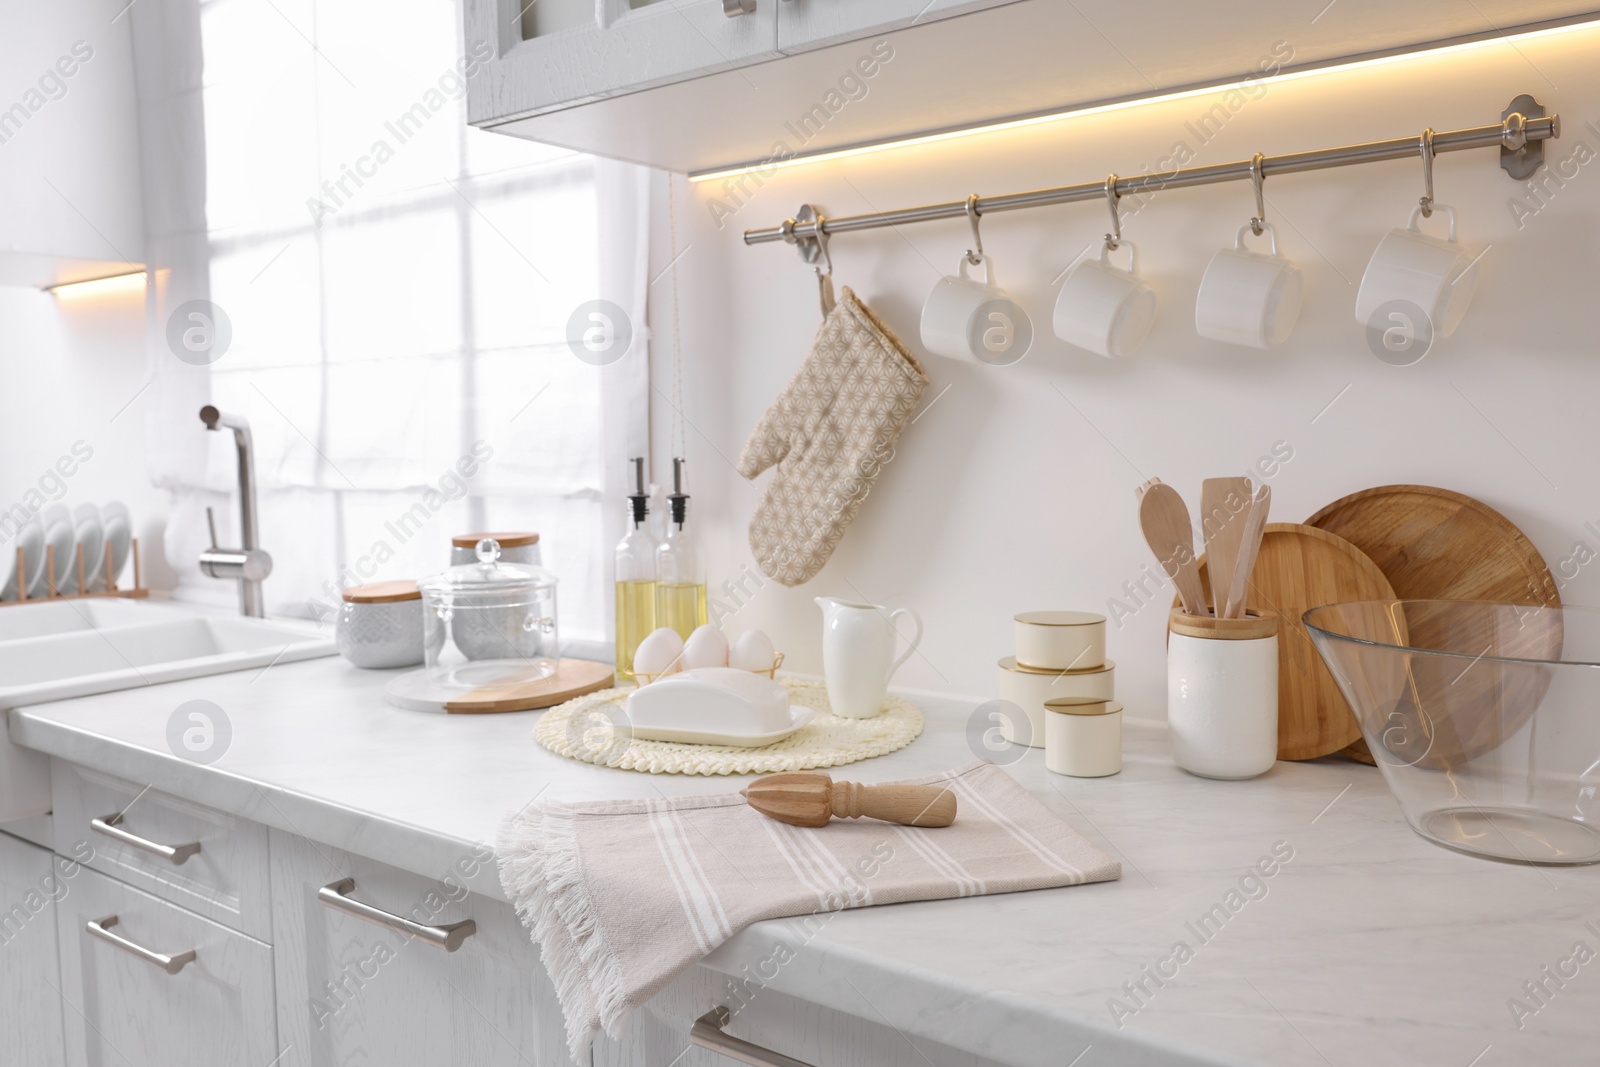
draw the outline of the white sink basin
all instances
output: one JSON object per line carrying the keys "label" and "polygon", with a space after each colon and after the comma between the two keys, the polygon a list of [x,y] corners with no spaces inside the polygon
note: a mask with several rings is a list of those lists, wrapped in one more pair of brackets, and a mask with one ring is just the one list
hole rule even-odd
{"label": "white sink basin", "polygon": [[[335,650],[334,640],[307,622],[205,615],[174,605],[108,599],[48,602],[0,609],[0,712],[16,707],[331,655]],[[50,811],[48,760],[41,754],[13,745],[6,731],[0,734],[0,821],[24,818]]]}

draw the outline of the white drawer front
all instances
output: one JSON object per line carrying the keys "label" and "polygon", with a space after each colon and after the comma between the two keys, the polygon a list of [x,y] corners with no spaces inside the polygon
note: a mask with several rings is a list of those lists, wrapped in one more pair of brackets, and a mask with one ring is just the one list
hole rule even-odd
{"label": "white drawer front", "polygon": [[57,759],[52,774],[56,851],[65,855],[81,855],[85,847],[93,850],[88,866],[263,941],[270,940],[270,907],[268,899],[268,841],[264,826]]}
{"label": "white drawer front", "polygon": [[0,1016],[6,1020],[0,1027],[0,1064],[58,1067],[64,1063],[59,961],[56,942],[56,903],[72,892],[74,881],[84,869],[72,860],[54,856],[48,851],[0,832]]}
{"label": "white drawer front", "polygon": [[[57,906],[67,1057],[70,1067],[117,1064],[133,1067],[212,1067],[219,1064],[270,1064],[277,1055],[270,947],[93,871],[82,870]],[[195,955],[173,974],[138,951],[180,958],[189,951]],[[124,944],[111,943],[106,934],[122,939]]]}

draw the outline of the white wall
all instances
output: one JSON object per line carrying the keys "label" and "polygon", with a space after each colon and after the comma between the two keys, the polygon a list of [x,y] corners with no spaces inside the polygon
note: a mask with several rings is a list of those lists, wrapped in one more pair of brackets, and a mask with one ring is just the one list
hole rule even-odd
{"label": "white wall", "polygon": [[[1187,128],[1212,102],[1194,99],[780,171],[719,230],[709,209],[718,186],[677,181],[679,264],[651,289],[659,387],[671,341],[670,285],[680,285],[691,457],[713,588],[752,563],[744,528],[770,474],[747,484],[732,468],[749,428],[799,364],[820,318],[811,273],[785,245],[743,246],[740,229],[775,225],[808,200],[837,215],[1073,182],[1152,168],[1184,138],[1204,163],[1490,123],[1516,94],[1528,91],[1562,115],[1564,136],[1547,147],[1567,176],[1538,199],[1499,170],[1494,150],[1440,156],[1436,166],[1437,200],[1457,207],[1465,240],[1490,247],[1481,291],[1461,330],[1414,367],[1394,368],[1375,359],[1352,312],[1357,281],[1377,240],[1404,220],[1422,190],[1417,161],[1281,177],[1267,185],[1284,252],[1306,268],[1309,292],[1296,336],[1272,355],[1229,349],[1194,335],[1193,300],[1206,261],[1254,211],[1246,183],[1161,193],[1124,226],[1163,302],[1157,332],[1135,357],[1115,363],[1071,349],[1049,334],[1054,278],[1108,227],[1103,204],[1078,204],[990,217],[982,227],[1000,279],[1033,315],[1039,334],[1031,355],[1008,369],[925,358],[936,402],[909,430],[831,562],[813,582],[792,591],[769,581],[725,625],[730,635],[760,625],[799,671],[820,672],[818,594],[916,608],[928,623],[922,650],[896,678],[901,685],[993,696],[997,659],[1010,653],[1013,613],[1042,608],[1106,609],[1152,560],[1137,531],[1133,488],[1157,475],[1195,502],[1202,477],[1241,473],[1283,441],[1294,456],[1273,479],[1275,521],[1300,521],[1326,502],[1362,487],[1399,482],[1437,484],[1486,500],[1527,532],[1555,569],[1581,539],[1600,551],[1600,498],[1591,466],[1599,442],[1596,265],[1600,249],[1600,162],[1600,121],[1600,31],[1584,32],[1271,84],[1203,148]],[[941,274],[952,272],[970,237],[964,220],[841,236],[832,243],[837,281],[850,285],[917,351],[920,303]],[[1166,593],[1108,635],[1121,697],[1132,715],[1163,717]],[[1562,590],[1568,602],[1600,602],[1600,566],[1584,568]],[[671,258],[662,224],[653,276]],[[1539,209],[1519,222],[1510,206],[1518,198]],[[657,405],[658,458],[668,411]]]}

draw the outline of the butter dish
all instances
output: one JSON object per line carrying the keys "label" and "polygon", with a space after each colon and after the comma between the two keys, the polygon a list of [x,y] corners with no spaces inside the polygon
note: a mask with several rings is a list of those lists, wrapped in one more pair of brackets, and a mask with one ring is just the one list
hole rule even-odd
{"label": "butter dish", "polygon": [[758,747],[782,740],[809,722],[814,714],[813,709],[790,705],[788,690],[780,683],[747,671],[723,667],[688,669],[638,689],[627,698],[627,713],[633,736],[643,740],[745,747]]}

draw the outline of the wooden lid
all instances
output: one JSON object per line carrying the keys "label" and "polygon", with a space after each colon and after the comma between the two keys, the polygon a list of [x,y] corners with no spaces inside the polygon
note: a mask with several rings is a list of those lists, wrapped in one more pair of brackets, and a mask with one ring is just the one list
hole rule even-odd
{"label": "wooden lid", "polygon": [[1098,625],[1106,623],[1106,617],[1092,612],[1072,611],[1036,611],[1022,613],[1013,617],[1016,622],[1033,625],[1048,626],[1072,626]]}
{"label": "wooden lid", "polygon": [[1107,659],[1102,663],[1092,667],[1067,670],[1059,670],[1047,668],[1036,668],[1018,664],[1014,656],[1001,659],[998,664],[1002,669],[1019,673],[1056,676],[1065,675],[1085,675],[1113,670],[1115,666],[1114,661]]}
{"label": "wooden lid", "polygon": [[1047,711],[1070,715],[1093,716],[1119,713],[1124,709],[1120,703],[1109,699],[1089,697],[1062,697],[1045,701],[1044,706]]}
{"label": "wooden lid", "polygon": [[472,549],[480,540],[487,539],[495,540],[503,548],[519,547],[538,543],[540,536],[537,532],[517,531],[507,531],[503,532],[491,532],[471,533],[453,536],[451,543],[453,547]]}
{"label": "wooden lid", "polygon": [[1171,633],[1203,639],[1242,640],[1262,639],[1276,635],[1279,623],[1275,616],[1264,616],[1249,614],[1242,618],[1229,618],[1219,619],[1212,616],[1199,616],[1187,614],[1174,607],[1169,613],[1169,629]]}
{"label": "wooden lid", "polygon": [[396,580],[373,583],[349,588],[343,591],[342,598],[346,603],[366,604],[389,603],[420,599],[421,595],[416,580]]}

